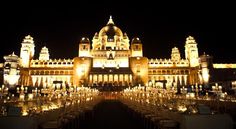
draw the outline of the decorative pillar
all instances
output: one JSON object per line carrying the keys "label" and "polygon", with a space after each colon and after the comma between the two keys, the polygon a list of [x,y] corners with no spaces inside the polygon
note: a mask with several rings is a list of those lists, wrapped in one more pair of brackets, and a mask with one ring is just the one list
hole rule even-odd
{"label": "decorative pillar", "polygon": [[88,82],[91,84],[92,84],[92,75],[90,73]]}
{"label": "decorative pillar", "polygon": [[118,74],[118,84],[119,86],[120,78],[120,74]]}
{"label": "decorative pillar", "polygon": [[180,86],[181,85],[182,87],[182,75],[179,75]]}
{"label": "decorative pillar", "polygon": [[31,85],[35,86],[37,78],[34,76],[32,76],[32,82],[33,84]]}
{"label": "decorative pillar", "polygon": [[178,79],[177,75],[175,75],[175,83],[177,83]]}
{"label": "decorative pillar", "polygon": [[125,83],[125,74],[122,74],[123,78],[122,76],[122,85],[126,84]]}

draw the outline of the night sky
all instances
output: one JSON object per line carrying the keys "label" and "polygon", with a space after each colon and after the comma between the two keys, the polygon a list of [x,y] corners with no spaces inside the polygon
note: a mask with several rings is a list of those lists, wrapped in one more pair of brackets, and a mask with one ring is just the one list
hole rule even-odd
{"label": "night sky", "polygon": [[[175,46],[179,48],[182,58],[185,58],[184,53],[184,46],[186,37],[190,35],[194,37],[197,41],[200,55],[204,52],[213,56],[213,61],[216,63],[236,63],[236,51],[234,46],[236,42],[235,38],[236,20],[234,20],[236,15],[234,7],[230,6],[230,3],[226,4],[219,3],[215,4],[209,4],[201,3],[195,4],[194,2],[183,5],[167,4],[150,3],[146,4],[140,3],[129,3],[117,1],[113,1],[113,3],[108,3],[104,2],[98,3],[88,2],[84,3],[80,2],[75,5],[45,6],[39,6],[33,5],[29,7],[25,6],[0,8],[1,24],[0,34],[1,42],[0,56],[7,55],[14,52],[19,55],[22,40],[26,35],[30,34],[34,39],[36,47],[36,52],[34,58],[38,58],[41,48],[46,45],[49,48],[50,58],[75,58],[78,54],[78,44],[81,37],[88,37],[91,41],[96,31],[97,33],[106,24],[111,14],[115,23],[123,32],[126,32],[130,39],[136,36],[140,38],[143,44],[144,56],[151,58],[170,58],[171,50]],[[3,57],[0,61],[3,62]]]}

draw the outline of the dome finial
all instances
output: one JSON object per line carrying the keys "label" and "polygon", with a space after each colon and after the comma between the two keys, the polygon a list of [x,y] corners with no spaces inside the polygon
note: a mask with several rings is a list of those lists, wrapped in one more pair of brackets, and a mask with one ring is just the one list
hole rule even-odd
{"label": "dome finial", "polygon": [[108,22],[107,25],[112,24],[114,24],[112,17],[112,16],[111,14]]}

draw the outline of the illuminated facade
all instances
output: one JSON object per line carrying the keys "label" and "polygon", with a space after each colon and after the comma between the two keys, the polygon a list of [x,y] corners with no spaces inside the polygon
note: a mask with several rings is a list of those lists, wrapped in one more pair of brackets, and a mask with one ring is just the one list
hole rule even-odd
{"label": "illuminated facade", "polygon": [[[20,58],[13,54],[5,57],[4,70],[4,84],[15,85],[13,84],[32,86],[42,86],[47,87],[52,86],[55,81],[60,82],[65,86],[79,86],[83,85],[96,86],[112,85],[113,86],[142,85],[163,86],[164,81],[166,88],[179,85],[188,85],[197,83],[201,84],[208,83],[209,77],[209,72],[207,67],[201,67],[201,63],[199,63],[199,57],[197,44],[194,38],[190,36],[186,38],[185,46],[185,58],[182,58],[178,48],[172,48],[170,59],[149,59],[143,56],[142,41],[136,37],[130,41],[126,33],[123,33],[114,23],[111,17],[108,22],[98,33],[96,32],[91,43],[89,39],[85,37],[81,39],[78,45],[78,56],[72,59],[50,59],[48,48],[43,47],[41,51],[38,59],[34,59],[34,53],[35,46],[33,38],[29,35],[24,38],[21,44]],[[214,64],[214,67],[219,67],[224,66],[221,64]]]}
{"label": "illuminated facade", "polygon": [[3,76],[4,80],[4,84],[6,84],[10,87],[14,87],[17,83],[18,85],[18,81],[20,77],[20,71],[19,60],[20,58],[16,55],[14,53],[13,51],[13,53],[7,56],[4,56],[4,61],[5,59],[4,65]]}

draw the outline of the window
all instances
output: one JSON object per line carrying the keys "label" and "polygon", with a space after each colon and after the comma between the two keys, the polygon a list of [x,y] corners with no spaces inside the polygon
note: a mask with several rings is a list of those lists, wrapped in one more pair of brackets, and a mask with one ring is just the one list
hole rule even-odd
{"label": "window", "polygon": [[108,36],[107,41],[108,42],[114,42],[114,37],[112,36]]}
{"label": "window", "polygon": [[88,50],[87,46],[86,45],[82,45],[81,50]]}
{"label": "window", "polygon": [[113,39],[108,38],[107,42],[108,41],[109,42],[113,42],[115,40]]}
{"label": "window", "polygon": [[136,71],[139,75],[140,71],[140,64],[136,64],[137,71]]}
{"label": "window", "polygon": [[5,68],[9,69],[11,66],[11,64],[7,63],[5,66]]}
{"label": "window", "polygon": [[85,45],[83,47],[84,50],[88,50],[89,48],[89,46]]}
{"label": "window", "polygon": [[114,59],[112,53],[110,53],[108,59]]}
{"label": "window", "polygon": [[141,50],[139,48],[139,45],[135,45],[134,48],[135,51]]}
{"label": "window", "polygon": [[112,48],[110,47],[106,47],[106,50],[112,50]]}

